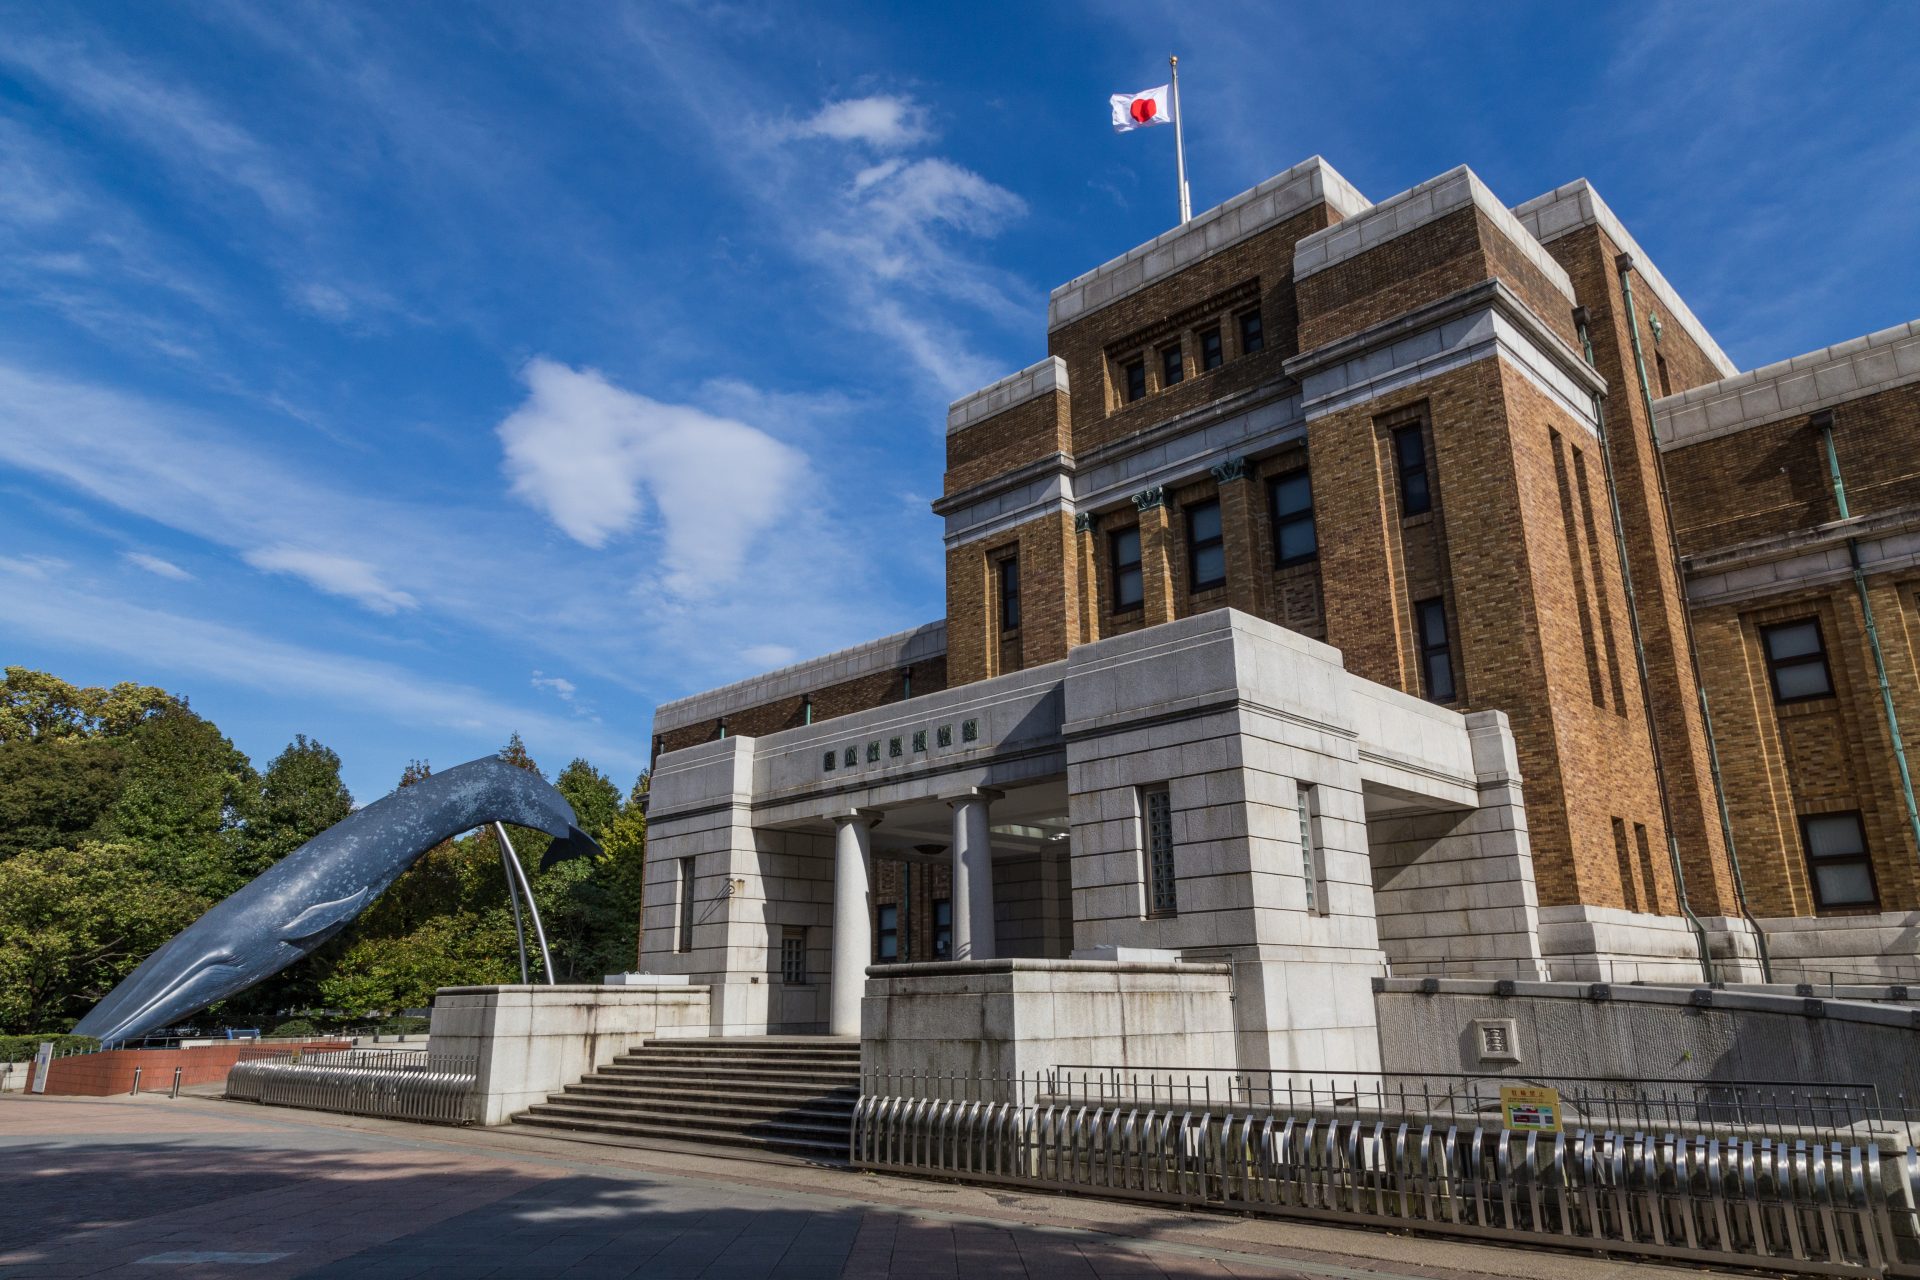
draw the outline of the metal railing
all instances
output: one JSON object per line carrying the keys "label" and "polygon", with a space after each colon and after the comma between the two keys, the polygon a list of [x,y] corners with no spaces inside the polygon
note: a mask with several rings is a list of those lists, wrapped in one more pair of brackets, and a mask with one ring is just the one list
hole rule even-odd
{"label": "metal railing", "polygon": [[234,1066],[227,1076],[224,1096],[229,1099],[342,1113],[435,1123],[469,1124],[477,1063],[473,1056],[437,1055],[419,1051],[348,1050],[299,1055],[283,1051],[246,1058]]}
{"label": "metal railing", "polygon": [[1877,1275],[1920,1272],[1920,1163],[1902,1115],[1855,1096],[1851,1124],[1822,1127],[1825,1090],[1802,1099],[1764,1088],[1751,1097],[1701,1095],[1689,1109],[1663,1098],[1629,1124],[1628,1099],[1614,1098],[1615,1115],[1583,1119],[1581,1093],[1564,1094],[1565,1132],[1511,1132],[1462,1090],[1403,1090],[1378,1079],[1223,1092],[1190,1074],[1062,1071],[1029,1076],[870,1076],[864,1084],[851,1135],[850,1161],[859,1167],[1524,1242],[1800,1272]]}

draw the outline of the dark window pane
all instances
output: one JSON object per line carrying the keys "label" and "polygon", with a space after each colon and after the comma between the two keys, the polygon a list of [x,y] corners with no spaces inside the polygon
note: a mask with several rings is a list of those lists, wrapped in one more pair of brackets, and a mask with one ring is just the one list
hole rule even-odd
{"label": "dark window pane", "polygon": [[1430,510],[1430,498],[1426,472],[1422,470],[1404,473],[1402,491],[1404,512],[1408,515],[1419,514]]}
{"label": "dark window pane", "polygon": [[1222,338],[1218,328],[1204,330],[1200,335],[1202,368],[1206,370],[1212,370],[1222,366],[1224,359]]}
{"label": "dark window pane", "polygon": [[1114,561],[1117,567],[1129,565],[1137,566],[1140,562],[1140,543],[1139,532],[1136,528],[1115,533],[1113,540]]}
{"label": "dark window pane", "polygon": [[1814,872],[1818,902],[1823,906],[1871,905],[1877,900],[1869,867],[1863,862],[1815,865]]}
{"label": "dark window pane", "polygon": [[1814,858],[1838,855],[1857,855],[1865,852],[1864,838],[1858,815],[1851,813],[1809,816],[1803,820],[1808,854]]}
{"label": "dark window pane", "polygon": [[1165,789],[1146,791],[1143,796],[1149,876],[1149,914],[1155,916],[1169,916],[1177,914],[1177,879],[1171,823],[1170,795]]}
{"label": "dark window pane", "polygon": [[1444,607],[1439,601],[1424,602],[1420,607],[1421,638],[1424,646],[1430,648],[1444,646],[1447,642]]}
{"label": "dark window pane", "polygon": [[1448,655],[1444,652],[1429,654],[1427,658],[1427,678],[1429,697],[1436,701],[1446,701],[1452,699],[1454,695],[1451,666]]}
{"label": "dark window pane", "polygon": [[1007,630],[1017,629],[1021,625],[1019,564],[1016,557],[998,562],[1001,615],[1001,628]]}
{"label": "dark window pane", "polygon": [[1197,542],[1221,538],[1221,514],[1218,502],[1208,502],[1190,508],[1190,534]]}
{"label": "dark window pane", "polygon": [[1311,509],[1311,490],[1307,471],[1298,471],[1278,478],[1274,485],[1274,513],[1279,516],[1293,515]]}
{"label": "dark window pane", "polygon": [[1129,402],[1140,400],[1146,395],[1146,379],[1144,362],[1136,361],[1125,366],[1125,377],[1126,397]]}
{"label": "dark window pane", "polygon": [[1143,575],[1139,568],[1116,571],[1114,578],[1114,607],[1116,611],[1142,606],[1144,599]]}
{"label": "dark window pane", "polygon": [[1414,467],[1424,467],[1424,444],[1418,427],[1398,429],[1393,436],[1398,463],[1402,469],[1410,469]]}
{"label": "dark window pane", "polygon": [[1161,353],[1163,374],[1162,385],[1170,387],[1182,381],[1184,374],[1184,366],[1181,346],[1176,345],[1163,349]]}
{"label": "dark window pane", "polygon": [[1768,628],[1764,633],[1768,655],[1775,660],[1821,654],[1823,650],[1819,629],[1815,622],[1810,620]]}
{"label": "dark window pane", "polygon": [[1261,314],[1257,310],[1242,314],[1239,318],[1241,349],[1243,355],[1259,352],[1264,346],[1264,338]]}
{"label": "dark window pane", "polygon": [[1776,697],[1781,700],[1792,700],[1825,696],[1832,692],[1824,662],[1815,661],[1776,667],[1773,673]]}
{"label": "dark window pane", "polygon": [[1454,700],[1456,693],[1444,604],[1440,598],[1419,602],[1415,605],[1416,619],[1421,644],[1423,672],[1427,699],[1442,702]]}
{"label": "dark window pane", "polygon": [[1314,526],[1310,519],[1292,521],[1280,527],[1279,535],[1279,549],[1281,562],[1290,563],[1310,558],[1317,554],[1317,539]]}
{"label": "dark window pane", "polygon": [[1393,446],[1398,474],[1403,516],[1412,516],[1430,510],[1431,500],[1422,430],[1418,425],[1396,429],[1393,434]]}
{"label": "dark window pane", "polygon": [[1217,546],[1195,548],[1193,560],[1193,586],[1197,589],[1219,584],[1225,581],[1225,571],[1224,548]]}

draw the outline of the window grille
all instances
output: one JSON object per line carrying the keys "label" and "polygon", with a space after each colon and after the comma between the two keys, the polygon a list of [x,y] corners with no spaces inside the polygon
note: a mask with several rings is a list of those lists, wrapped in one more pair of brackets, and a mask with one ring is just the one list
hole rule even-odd
{"label": "window grille", "polygon": [[803,985],[808,981],[805,931],[789,929],[784,933],[781,942],[781,978],[785,985]]}
{"label": "window grille", "polygon": [[1176,872],[1171,817],[1170,791],[1164,787],[1144,789],[1142,796],[1142,809],[1147,853],[1149,888],[1149,917],[1177,916]]}

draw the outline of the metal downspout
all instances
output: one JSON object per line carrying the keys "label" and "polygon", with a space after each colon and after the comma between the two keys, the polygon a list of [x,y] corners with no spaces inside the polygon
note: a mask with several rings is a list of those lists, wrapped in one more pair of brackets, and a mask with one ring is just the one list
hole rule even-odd
{"label": "metal downspout", "polygon": [[[1614,261],[1624,300],[1630,342],[1636,375],[1648,421],[1648,441],[1654,461],[1658,494],[1668,529],[1669,552],[1678,571],[1680,558],[1674,537],[1662,458],[1659,449],[1651,390],[1638,331],[1636,307],[1631,287],[1632,255],[1621,252]],[[1681,583],[1681,612],[1685,644],[1701,710],[1704,734],[1709,745],[1710,767],[1720,814],[1724,842],[1732,865],[1738,866],[1720,778],[1713,762],[1717,757],[1706,690],[1701,678],[1693,640],[1690,611],[1684,598],[1684,579]],[[1685,888],[1683,866],[1676,833],[1669,824],[1668,843],[1682,909],[1697,935],[1704,969],[1711,979],[1712,965],[1704,926],[1691,908]]]}
{"label": "metal downspout", "polygon": [[[1916,806],[1916,798],[1896,709],[1887,675],[1857,538],[1849,535],[1847,542],[1852,574],[1863,616],[1866,634],[1873,659],[1879,690],[1902,786],[1903,796],[1909,822],[1916,844],[1920,849],[1920,806]],[[1821,433],[1839,517],[1843,521],[1851,518],[1833,436],[1833,415],[1830,410],[1814,415],[1813,423]]]}

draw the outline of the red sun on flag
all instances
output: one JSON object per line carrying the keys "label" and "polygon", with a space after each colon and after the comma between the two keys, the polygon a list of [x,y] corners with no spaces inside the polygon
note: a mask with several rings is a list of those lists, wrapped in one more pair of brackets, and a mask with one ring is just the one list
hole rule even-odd
{"label": "red sun on flag", "polygon": [[1169,107],[1169,86],[1161,86],[1131,94],[1115,94],[1110,97],[1113,128],[1119,132],[1172,123]]}
{"label": "red sun on flag", "polygon": [[1158,108],[1157,102],[1152,97],[1140,97],[1135,99],[1131,105],[1129,113],[1136,123],[1145,124],[1157,114]]}

